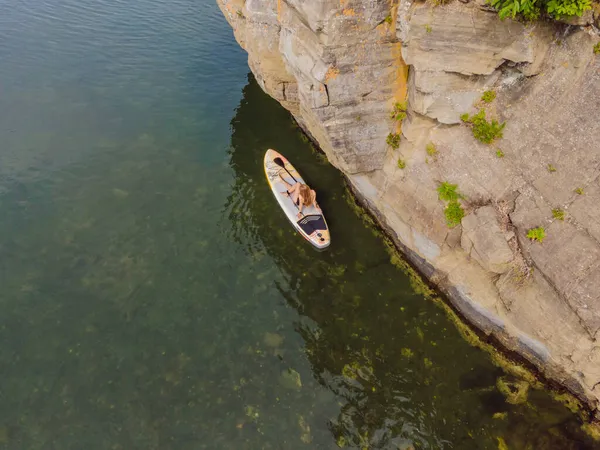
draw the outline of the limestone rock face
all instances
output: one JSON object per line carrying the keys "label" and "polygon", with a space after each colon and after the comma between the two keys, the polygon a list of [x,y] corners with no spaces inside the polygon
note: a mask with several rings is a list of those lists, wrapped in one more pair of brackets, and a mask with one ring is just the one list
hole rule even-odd
{"label": "limestone rock face", "polygon": [[491,206],[485,206],[478,209],[464,218],[462,222],[463,231],[461,241],[461,245],[464,251],[479,262],[485,269],[491,272],[501,274],[505,272],[509,269],[509,265],[513,259],[513,254],[507,242],[507,237],[500,227],[497,217],[496,210]]}
{"label": "limestone rock face", "polygon": [[[509,20],[501,21],[483,0],[438,6],[407,0],[217,0],[240,45],[248,51],[249,66],[264,90],[282,103],[328,155],[330,162],[346,174],[354,190],[413,263],[434,280],[456,308],[476,326],[528,360],[547,376],[564,385],[594,409],[600,398],[600,346],[596,345],[600,330],[600,59],[593,54],[593,45],[600,40],[593,27],[544,22],[526,24]],[[481,144],[459,117],[464,113],[473,114],[483,108],[487,118],[506,123],[502,138],[490,145]],[[436,187],[445,181],[458,185],[466,215],[459,227],[448,229],[444,216],[445,203],[438,199]],[[407,117],[401,124],[391,118],[393,104],[408,100]],[[545,227],[546,237],[543,242],[532,242],[525,236],[530,228]],[[402,133],[399,150],[386,147],[387,133]],[[489,104],[480,99],[485,90],[493,90],[497,97]],[[576,23],[598,21],[597,11]],[[565,221],[554,218],[553,210],[564,211]],[[406,161],[405,169],[398,169],[398,157]]]}
{"label": "limestone rock face", "polygon": [[352,173],[381,169],[386,151],[385,138],[391,127],[390,110],[395,98],[404,98],[406,69],[401,56],[401,45],[396,38],[393,22],[385,17],[391,17],[390,3],[386,1],[316,0],[247,0],[218,0],[219,5],[233,28],[237,41],[249,52],[249,65],[262,87],[294,114],[301,126],[317,140],[331,162],[346,173]]}

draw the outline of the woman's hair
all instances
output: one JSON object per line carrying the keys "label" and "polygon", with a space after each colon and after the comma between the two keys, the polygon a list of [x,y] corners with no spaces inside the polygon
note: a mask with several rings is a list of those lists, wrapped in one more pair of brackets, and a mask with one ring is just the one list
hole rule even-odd
{"label": "woman's hair", "polygon": [[300,194],[303,198],[303,202],[305,206],[310,206],[313,204],[314,200],[311,189],[306,184],[302,184],[300,187]]}

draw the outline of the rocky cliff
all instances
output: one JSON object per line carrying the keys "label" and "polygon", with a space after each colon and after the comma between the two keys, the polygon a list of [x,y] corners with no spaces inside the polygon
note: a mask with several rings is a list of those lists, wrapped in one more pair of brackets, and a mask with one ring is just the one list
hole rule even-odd
{"label": "rocky cliff", "polygon": [[[250,68],[265,91],[282,103],[328,155],[329,161],[345,173],[353,187],[409,258],[446,293],[450,301],[471,323],[535,365],[545,376],[562,384],[596,411],[600,397],[600,148],[600,58],[592,51],[598,40],[597,18],[590,12],[573,25],[547,22],[524,23],[500,19],[483,0],[460,0],[441,5],[420,2],[387,0],[217,0],[242,47],[248,51]],[[460,120],[482,110],[489,124],[493,118],[506,126],[490,145],[474,138],[475,124]],[[444,183],[454,186],[460,213],[450,228],[444,211],[449,202],[441,200],[437,189]],[[527,237],[529,230],[542,227],[545,236],[541,242]]]}

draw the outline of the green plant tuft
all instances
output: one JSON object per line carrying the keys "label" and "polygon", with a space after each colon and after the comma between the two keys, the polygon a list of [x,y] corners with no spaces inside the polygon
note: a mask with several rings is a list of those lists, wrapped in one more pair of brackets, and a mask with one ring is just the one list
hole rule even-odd
{"label": "green plant tuft", "polygon": [[584,189],[580,187],[579,187],[574,190],[578,195],[583,195],[584,193]]}
{"label": "green plant tuft", "polygon": [[600,54],[600,42],[599,42],[595,44],[593,48],[593,53],[597,55]]}
{"label": "green plant tuft", "polygon": [[438,151],[434,143],[430,142],[429,142],[426,147],[426,151],[428,155],[435,158],[437,156],[438,152]]}
{"label": "green plant tuft", "polygon": [[557,208],[552,210],[553,217],[558,220],[564,221],[565,217],[565,212],[562,210]]}
{"label": "green plant tuft", "polygon": [[458,186],[455,184],[451,184],[447,182],[442,182],[437,189],[438,195],[440,200],[447,201],[456,201],[463,196],[457,190]]}
{"label": "green plant tuft", "polygon": [[414,352],[411,349],[407,348],[402,348],[401,351],[401,355],[406,358],[411,358],[414,356]]}
{"label": "green plant tuft", "polygon": [[445,216],[448,227],[452,228],[460,224],[462,219],[465,214],[464,210],[458,201],[454,200],[447,205],[444,211]]}
{"label": "green plant tuft", "polygon": [[464,118],[465,114],[461,115],[461,119],[464,121],[472,124],[473,136],[481,142],[486,144],[490,144],[495,140],[503,137],[503,130],[506,124],[504,123],[499,123],[494,119],[490,122],[486,121],[485,112],[483,109],[476,114],[470,117]]}
{"label": "green plant tuft", "polygon": [[397,164],[398,168],[403,169],[406,167],[406,162],[401,158],[399,158],[397,162]]}
{"label": "green plant tuft", "polygon": [[591,8],[591,0],[549,0],[546,4],[546,11],[552,16],[556,18],[576,16],[581,17],[583,13]]}
{"label": "green plant tuft", "polygon": [[431,25],[428,24],[426,25],[425,26],[426,33],[430,33],[432,32],[432,28]]}
{"label": "green plant tuft", "polygon": [[481,98],[482,101],[486,103],[491,103],[496,97],[496,92],[493,90],[489,90],[484,92]]}
{"label": "green plant tuft", "polygon": [[394,149],[398,149],[400,144],[400,134],[398,133],[389,133],[386,139],[386,143],[391,147]]}
{"label": "green plant tuft", "polygon": [[237,16],[241,18],[245,18],[245,17],[242,11],[241,10],[237,10],[236,15],[237,13]]}
{"label": "green plant tuft", "polygon": [[408,102],[405,101],[401,102],[396,102],[391,113],[391,118],[394,120],[399,121],[404,120],[407,116],[406,112],[407,108],[407,103]]}
{"label": "green plant tuft", "polygon": [[385,17],[384,21],[388,24],[392,24],[392,17],[393,16],[389,15]]}
{"label": "green plant tuft", "polygon": [[499,158],[503,158],[505,155],[502,150],[498,149],[496,151],[496,156]]}
{"label": "green plant tuft", "polygon": [[552,164],[548,164],[547,169],[550,173],[556,172],[557,170]]}
{"label": "green plant tuft", "polygon": [[529,230],[526,235],[530,240],[535,241],[542,243],[545,237],[546,237],[545,233],[545,229],[542,227],[538,227]]}
{"label": "green plant tuft", "polygon": [[464,113],[460,115],[460,119],[464,122],[468,122],[469,120],[469,115],[468,113]]}
{"label": "green plant tuft", "polygon": [[528,21],[537,20],[542,12],[544,12],[556,19],[564,17],[580,16],[586,11],[592,8],[592,4],[591,0],[488,0],[488,3],[497,9],[500,18],[504,19],[509,17],[513,19],[521,17]]}

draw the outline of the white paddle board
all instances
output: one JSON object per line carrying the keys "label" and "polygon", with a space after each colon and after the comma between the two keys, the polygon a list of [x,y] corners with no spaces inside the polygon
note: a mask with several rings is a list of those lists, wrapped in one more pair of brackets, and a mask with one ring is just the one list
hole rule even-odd
{"label": "white paddle board", "polygon": [[298,218],[299,209],[289,196],[285,195],[287,191],[286,185],[281,181],[280,175],[289,184],[301,183],[306,184],[298,172],[289,161],[275,150],[269,149],[266,153],[264,159],[264,168],[266,176],[272,191],[278,203],[290,221],[299,233],[314,246],[318,249],[324,249],[330,245],[330,236],[327,224],[324,216],[318,204],[303,207],[303,217]]}

